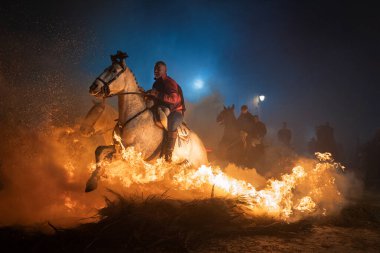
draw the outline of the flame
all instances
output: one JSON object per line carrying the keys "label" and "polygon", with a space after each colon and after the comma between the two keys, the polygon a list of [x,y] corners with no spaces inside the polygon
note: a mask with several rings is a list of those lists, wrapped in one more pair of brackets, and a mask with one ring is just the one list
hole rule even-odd
{"label": "flame", "polygon": [[70,196],[65,196],[64,199],[64,205],[70,210],[71,210],[77,206],[77,202],[73,200],[72,199]]}
{"label": "flame", "polygon": [[253,185],[243,180],[238,180],[229,176],[218,167],[203,165],[198,168],[192,168],[186,165],[178,165],[166,163],[163,159],[158,159],[155,163],[151,164],[144,161],[141,153],[136,152],[133,147],[124,148],[120,137],[115,134],[114,138],[119,142],[120,159],[113,162],[104,162],[100,165],[105,167],[107,177],[102,180],[110,184],[119,182],[127,188],[134,184],[140,185],[155,182],[164,182],[166,186],[183,191],[195,190],[202,191],[209,191],[214,188],[228,197],[240,199],[252,214],[264,214],[279,219],[288,221],[297,217],[308,215],[326,215],[331,208],[326,204],[326,196],[333,200],[334,204],[339,204],[343,202],[343,198],[335,185],[335,174],[338,169],[345,169],[339,163],[335,163],[329,153],[316,153],[317,162],[310,168],[305,168],[299,165],[293,168],[291,173],[283,174],[280,179],[269,179],[265,187],[259,191]]}
{"label": "flame", "polygon": [[64,163],[64,168],[67,173],[69,181],[70,182],[72,182],[75,175],[76,170],[74,166],[71,161],[68,161],[65,165]]}
{"label": "flame", "polygon": [[316,205],[314,201],[313,201],[311,197],[307,196],[305,197],[304,197],[300,200],[299,204],[295,206],[295,210],[296,209],[302,212],[306,211],[311,212],[315,210]]}

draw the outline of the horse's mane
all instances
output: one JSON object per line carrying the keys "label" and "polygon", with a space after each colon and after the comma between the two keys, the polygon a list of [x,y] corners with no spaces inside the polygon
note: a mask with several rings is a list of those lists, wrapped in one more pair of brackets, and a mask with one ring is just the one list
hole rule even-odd
{"label": "horse's mane", "polygon": [[133,77],[135,82],[136,82],[137,85],[140,90],[145,91],[145,89],[144,88],[140,86],[134,73],[130,67],[128,67],[128,69],[131,73]]}

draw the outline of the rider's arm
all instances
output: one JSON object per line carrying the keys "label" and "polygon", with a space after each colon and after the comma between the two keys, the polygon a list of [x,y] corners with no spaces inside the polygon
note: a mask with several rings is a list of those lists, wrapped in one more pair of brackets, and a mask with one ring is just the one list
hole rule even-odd
{"label": "rider's arm", "polygon": [[181,99],[181,98],[178,93],[173,93],[167,94],[161,93],[158,95],[158,99],[166,103],[171,104],[176,104],[180,103]]}
{"label": "rider's arm", "polygon": [[160,92],[157,97],[160,100],[166,103],[171,104],[177,104],[181,102],[181,96],[180,96],[178,91],[178,87],[176,83],[168,82],[165,86],[165,92]]}

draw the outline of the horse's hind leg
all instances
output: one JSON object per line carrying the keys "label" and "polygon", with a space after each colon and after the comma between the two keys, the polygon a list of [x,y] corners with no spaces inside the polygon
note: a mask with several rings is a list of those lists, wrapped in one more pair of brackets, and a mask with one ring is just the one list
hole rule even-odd
{"label": "horse's hind leg", "polygon": [[115,153],[115,149],[114,145],[109,145],[111,146],[99,146],[95,151],[96,164],[96,168],[89,179],[86,184],[85,192],[90,192],[96,189],[97,188],[97,184],[100,177],[104,172],[101,164],[104,160],[111,161],[114,153]]}

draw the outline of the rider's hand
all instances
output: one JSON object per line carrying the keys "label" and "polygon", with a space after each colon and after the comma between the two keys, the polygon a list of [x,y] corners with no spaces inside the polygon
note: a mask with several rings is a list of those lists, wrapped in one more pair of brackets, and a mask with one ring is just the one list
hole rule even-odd
{"label": "rider's hand", "polygon": [[154,89],[153,89],[147,92],[148,97],[149,96],[156,97],[158,96],[158,91]]}

